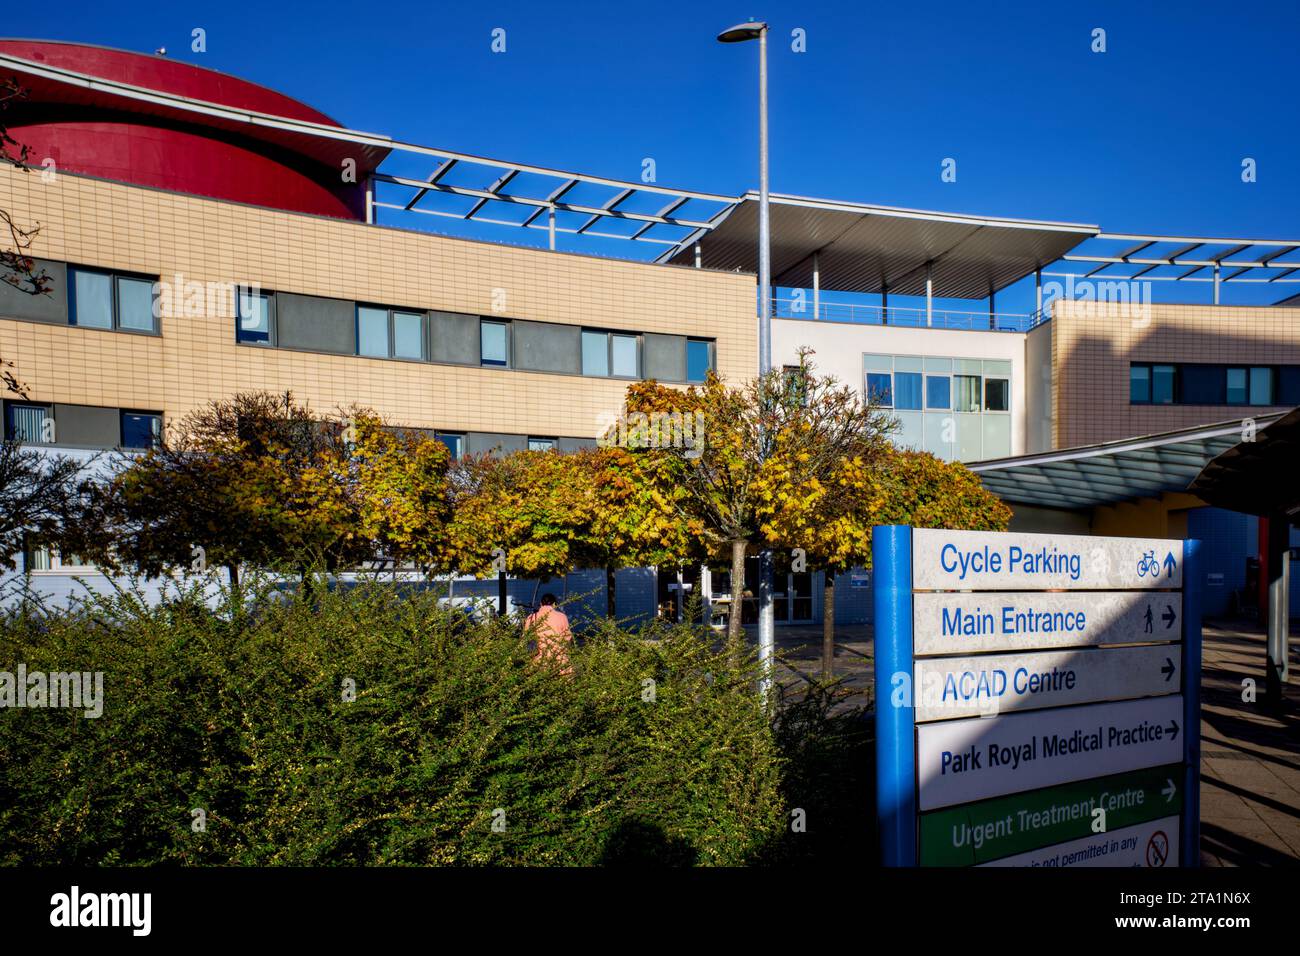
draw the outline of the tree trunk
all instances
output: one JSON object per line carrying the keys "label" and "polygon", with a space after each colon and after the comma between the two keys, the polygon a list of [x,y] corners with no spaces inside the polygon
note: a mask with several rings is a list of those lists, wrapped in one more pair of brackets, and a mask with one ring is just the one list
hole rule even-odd
{"label": "tree trunk", "polygon": [[747,542],[744,538],[731,541],[732,554],[731,565],[731,605],[728,620],[728,643],[735,649],[740,648],[742,637],[742,613],[745,579],[745,561]]}
{"label": "tree trunk", "polygon": [[607,607],[606,615],[610,620],[616,617],[616,569],[612,566],[607,565],[606,570],[606,585]]}
{"label": "tree trunk", "polygon": [[835,624],[834,620],[835,576],[833,572],[827,571],[824,575],[823,620],[822,676],[824,681],[828,682],[833,678],[835,645]]}
{"label": "tree trunk", "polygon": [[696,598],[699,607],[700,623],[707,628],[711,622],[711,609],[704,596],[705,586],[705,577],[707,573],[707,565],[702,563],[698,569],[696,585]]}

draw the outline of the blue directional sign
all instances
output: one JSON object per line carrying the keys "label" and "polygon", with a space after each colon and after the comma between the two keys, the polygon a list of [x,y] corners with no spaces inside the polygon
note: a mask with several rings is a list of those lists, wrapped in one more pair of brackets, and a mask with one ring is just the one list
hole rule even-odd
{"label": "blue directional sign", "polygon": [[[1199,593],[1184,590],[1184,581],[1197,581],[1198,541],[928,530],[889,526],[874,528],[876,659],[877,796],[883,860],[889,866],[917,865],[922,831],[928,833],[926,858],[931,864],[1195,866],[1199,856],[1199,690],[1201,645]],[[1151,769],[1167,781],[1165,819],[1154,801],[1148,811],[1090,795],[1100,813],[1062,829],[1042,807],[1081,808],[1092,781],[1129,781],[1125,793],[1147,793]],[[953,841],[970,830],[966,820],[980,820],[980,836],[1002,834],[996,849],[970,854],[936,848],[935,833]],[[1105,807],[1116,807],[1116,832],[1107,829]],[[1039,819],[1052,825],[1022,827]]]}

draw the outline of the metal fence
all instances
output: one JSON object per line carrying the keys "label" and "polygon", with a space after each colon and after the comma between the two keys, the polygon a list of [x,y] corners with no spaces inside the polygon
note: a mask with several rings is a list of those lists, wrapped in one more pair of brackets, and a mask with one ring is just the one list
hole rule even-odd
{"label": "metal fence", "polygon": [[808,299],[779,299],[774,299],[774,316],[782,318],[907,327],[928,327],[955,330],[969,330],[1026,332],[1042,323],[1047,317],[1037,311],[1030,314],[1014,313],[957,311],[937,308],[931,310],[928,319],[926,310],[918,308],[842,303],[821,302],[815,315],[812,301]]}

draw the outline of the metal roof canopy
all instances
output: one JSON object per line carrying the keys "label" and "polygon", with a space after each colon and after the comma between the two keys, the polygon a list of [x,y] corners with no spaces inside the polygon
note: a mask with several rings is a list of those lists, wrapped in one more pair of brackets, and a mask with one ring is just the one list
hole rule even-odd
{"label": "metal roof canopy", "polygon": [[[1215,283],[1241,282],[1252,283],[1300,283],[1300,241],[1292,240],[1161,236],[1099,233],[1088,242],[1060,257],[1065,262],[1082,264],[1079,271],[1053,271],[1044,275],[1117,281],[1142,280]],[[1122,243],[1122,248],[1096,249],[1092,247],[1109,243]]]}
{"label": "metal roof canopy", "polygon": [[[1197,492],[1189,487],[1210,461],[1240,442],[1244,425],[1239,419],[1169,432],[1070,449],[971,464],[969,468],[979,476],[985,488],[1007,502],[1062,509],[1077,510],[1159,496],[1167,492]],[[1260,429],[1291,413],[1275,413],[1254,419]]]}
{"label": "metal roof canopy", "polygon": [[[366,173],[393,151],[430,157],[436,162],[424,180],[373,172],[370,180],[403,189],[400,202],[382,201],[369,192],[369,222],[378,208],[514,227],[550,230],[552,248],[556,232],[670,247],[653,260],[757,273],[757,192],[737,197],[614,179],[504,161],[405,142],[383,135],[242,109],[0,53],[0,67],[22,74],[34,87],[73,86],[82,105],[126,107],[163,116],[197,115],[211,126],[305,151],[331,166],[353,157]],[[786,287],[925,296],[929,272],[933,296],[983,299],[1049,264],[1063,261],[1088,263],[1087,273],[1042,272],[1046,275],[1203,282],[1229,282],[1300,283],[1300,241],[1193,238],[1105,234],[1093,225],[972,216],[774,194],[772,198],[773,282]],[[1092,239],[1122,241],[1126,247],[1105,256],[1073,251]],[[465,208],[432,208],[424,201],[431,193],[460,198]],[[579,186],[600,196],[580,204],[565,198]],[[454,183],[447,174],[467,171],[482,178],[479,184]],[[1108,269],[1124,264],[1138,271],[1118,276]],[[1151,250],[1161,242],[1178,246],[1159,256]],[[591,228],[621,220],[620,232]],[[1152,272],[1170,267],[1182,270],[1177,276]],[[517,219],[497,218],[502,215],[513,205]]]}
{"label": "metal roof canopy", "polygon": [[[862,293],[926,294],[928,265],[934,296],[972,299],[985,297],[1033,273],[1100,231],[1092,225],[970,216],[773,194],[771,198],[772,270],[774,285]],[[715,217],[708,230],[702,228],[659,257],[658,261],[688,264],[695,262],[695,243],[699,241],[702,266],[724,270],[757,271],[758,195],[752,191]],[[819,280],[814,284],[814,256]]]}
{"label": "metal roof canopy", "polygon": [[1206,464],[1191,485],[1190,490],[1211,505],[1242,513],[1263,516],[1285,513],[1294,524],[1300,516],[1300,486],[1295,477],[1300,466],[1300,408],[1276,418],[1268,425],[1259,429],[1252,440],[1238,442]]}
{"label": "metal roof canopy", "polygon": [[[692,200],[726,206],[736,203],[735,197],[642,183],[636,183],[487,158],[400,141],[387,136],[248,110],[131,84],[0,53],[0,68],[14,70],[33,86],[62,85],[78,88],[88,104],[133,103],[139,112],[201,115],[209,125],[273,141],[279,136],[283,142],[312,142],[330,164],[360,153],[366,173],[392,150],[431,157],[437,162],[425,180],[373,172],[372,180],[410,188],[402,203],[371,201],[370,206],[494,224],[571,233],[675,246],[684,229],[708,228],[708,218],[718,211],[715,205],[698,218],[682,216],[679,210]],[[423,208],[419,205],[429,193],[445,193],[476,200],[467,211]],[[567,203],[561,198],[578,184],[610,190],[610,195],[596,205]],[[478,216],[489,203],[494,210],[509,206],[533,207],[534,212],[521,222]],[[505,187],[521,173],[547,181],[537,195],[506,191]],[[455,167],[482,176],[482,186],[455,185],[443,180]],[[654,212],[637,212],[622,208],[640,196],[661,197]],[[593,231],[594,222],[628,220],[635,228],[623,233]],[[578,213],[587,219],[576,228],[555,224],[554,212]],[[671,237],[647,235],[653,227],[680,227]],[[544,212],[550,213],[545,224],[535,221]]]}

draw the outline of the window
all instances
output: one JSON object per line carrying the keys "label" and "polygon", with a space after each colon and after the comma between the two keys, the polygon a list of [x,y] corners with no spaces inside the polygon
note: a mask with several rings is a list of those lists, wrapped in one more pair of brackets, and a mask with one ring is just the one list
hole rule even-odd
{"label": "window", "polygon": [[714,368],[714,350],[713,343],[708,340],[688,339],[686,346],[686,365],[687,381],[691,383],[703,383],[707,377],[707,373]]}
{"label": "window", "polygon": [[120,328],[138,331],[154,331],[154,298],[152,281],[119,276],[116,280],[118,315],[118,324]]}
{"label": "window", "polygon": [[358,306],[357,311],[357,347],[359,355],[371,357],[388,357],[390,353],[388,337],[388,314],[387,310]]}
{"label": "window", "polygon": [[922,374],[918,372],[905,372],[899,371],[894,373],[894,405],[895,409],[918,410],[922,408]]}
{"label": "window", "polygon": [[6,406],[5,435],[6,440],[31,444],[52,444],[55,440],[54,420],[49,406],[8,402]]}
{"label": "window", "polygon": [[1227,368],[1226,373],[1226,404],[1243,405],[1247,403],[1248,393],[1248,387],[1247,383],[1248,373],[1247,368]]}
{"label": "window", "polygon": [[425,356],[423,328],[424,330],[424,316],[419,313],[393,311],[392,316],[392,324],[393,356],[399,358],[423,360]]}
{"label": "window", "polygon": [[59,551],[47,545],[28,541],[23,550],[24,570],[28,572],[61,572],[66,573],[97,570],[77,555],[62,556]]}
{"label": "window", "polygon": [[807,404],[807,394],[808,378],[806,369],[802,366],[788,366],[783,366],[783,379],[785,400],[793,405],[803,406]]}
{"label": "window", "polygon": [[975,375],[957,375],[953,376],[955,397],[954,403],[956,412],[977,412],[981,410],[980,392],[981,376]]}
{"label": "window", "polygon": [[636,335],[583,330],[581,337],[582,363],[582,375],[603,377],[640,378],[640,338]]}
{"label": "window", "polygon": [[1151,375],[1149,366],[1135,364],[1130,366],[1130,404],[1149,404],[1151,400]]}
{"label": "window", "polygon": [[926,408],[931,409],[947,410],[951,409],[951,377],[946,375],[926,375]]}
{"label": "window", "polygon": [[508,335],[508,323],[483,320],[480,327],[481,343],[481,364],[488,366],[509,367]]}
{"label": "window", "polygon": [[158,444],[162,434],[162,415],[155,413],[131,412],[123,411],[121,415],[121,447],[131,449],[148,449]]}
{"label": "window", "polygon": [[73,291],[74,304],[72,322],[80,327],[109,329],[113,328],[112,307],[112,277],[107,274],[74,270]]}
{"label": "window", "polygon": [[984,411],[997,411],[1002,412],[1009,411],[1009,380],[996,378],[985,378],[985,392]]}
{"label": "window", "polygon": [[453,460],[459,459],[463,454],[464,437],[462,434],[452,433],[437,432],[434,437],[447,447]]}
{"label": "window", "polygon": [[1272,369],[1268,367],[1252,367],[1249,371],[1249,405],[1273,405],[1273,382]]}
{"label": "window", "polygon": [[79,327],[152,333],[157,331],[154,288],[156,283],[152,278],[136,277],[75,268],[70,270],[70,323]]}
{"label": "window", "polygon": [[1225,403],[1225,370],[1222,366],[1212,365],[1185,365],[1180,368],[1181,390],[1179,401],[1185,404],[1208,404],[1219,405]]}
{"label": "window", "polygon": [[257,293],[241,288],[238,295],[238,311],[236,327],[236,342],[271,345],[271,298],[269,294]]}
{"label": "window", "polygon": [[638,336],[629,335],[610,334],[611,370],[614,377],[639,378],[638,343]]}
{"label": "window", "polygon": [[368,306],[358,306],[356,311],[357,355],[369,357],[421,360],[425,359],[424,334],[424,314]]}
{"label": "window", "polygon": [[607,377],[609,373],[609,361],[607,337],[606,333],[583,331],[581,336],[582,358],[582,371],[584,375]]}
{"label": "window", "polygon": [[1175,401],[1176,373],[1176,367],[1171,365],[1155,365],[1151,367],[1152,389],[1152,404],[1171,404]]}
{"label": "window", "polygon": [[530,437],[528,440],[528,451],[539,451],[546,452],[554,450],[556,445],[556,440],[551,438],[538,438]]}
{"label": "window", "polygon": [[869,404],[876,405],[886,408],[893,408],[892,377],[889,372],[868,372],[866,378],[867,400]]}

